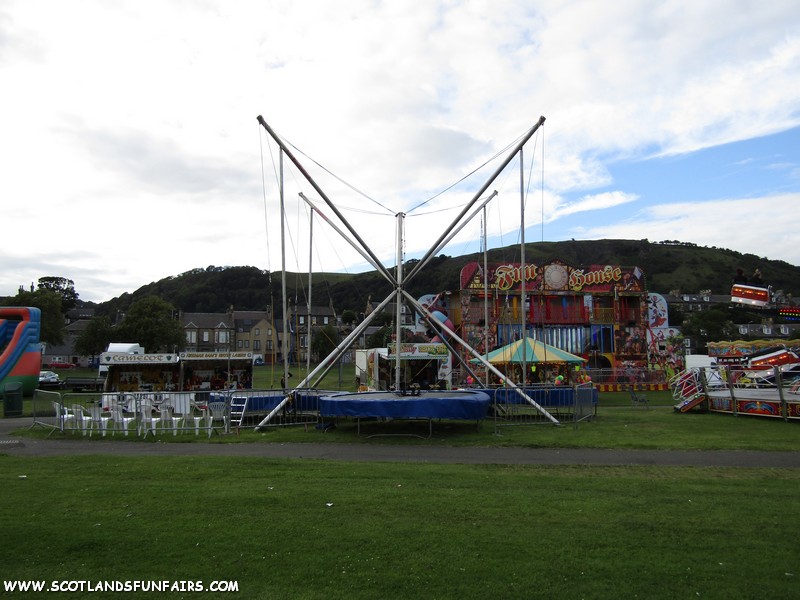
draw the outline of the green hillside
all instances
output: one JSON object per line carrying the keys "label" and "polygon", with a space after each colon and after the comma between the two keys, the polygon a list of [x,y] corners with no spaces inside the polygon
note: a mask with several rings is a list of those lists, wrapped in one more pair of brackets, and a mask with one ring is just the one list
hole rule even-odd
{"label": "green hillside", "polygon": [[[733,275],[739,267],[749,274],[759,267],[766,283],[790,293],[800,290],[800,268],[784,262],[716,247],[705,247],[674,241],[652,242],[645,240],[608,240],[574,241],[526,243],[526,262],[537,263],[558,259],[573,265],[614,264],[640,267],[645,273],[648,289],[654,292],[667,293],[674,290],[691,293],[709,289],[713,295],[729,293]],[[185,312],[225,312],[232,307],[238,310],[263,310],[270,305],[275,306],[277,317],[281,303],[281,277],[279,272],[269,273],[251,266],[229,267],[212,267],[197,269],[152,283],[99,305],[96,313],[109,316],[126,309],[135,301],[150,295],[158,296]],[[327,305],[331,303],[340,314],[344,309],[362,313],[369,297],[378,302],[390,293],[390,285],[376,271],[357,274],[313,273],[313,305]],[[467,262],[484,260],[480,253],[455,257],[439,256],[409,282],[407,289],[414,296],[459,288],[459,272]],[[306,305],[307,274],[287,273],[287,286],[290,302]],[[509,246],[488,251],[488,262],[519,262],[520,246]],[[406,269],[407,274],[416,261],[410,260]]]}

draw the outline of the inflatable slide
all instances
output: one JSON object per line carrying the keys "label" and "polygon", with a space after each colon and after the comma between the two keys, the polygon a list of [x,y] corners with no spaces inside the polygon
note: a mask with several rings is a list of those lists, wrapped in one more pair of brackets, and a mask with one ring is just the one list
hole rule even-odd
{"label": "inflatable slide", "polygon": [[0,307],[0,394],[5,389],[5,385],[12,383],[20,383],[23,387],[23,393],[27,395],[32,394],[38,385],[38,379],[41,366],[40,331],[41,325],[41,314],[39,308],[29,307]]}

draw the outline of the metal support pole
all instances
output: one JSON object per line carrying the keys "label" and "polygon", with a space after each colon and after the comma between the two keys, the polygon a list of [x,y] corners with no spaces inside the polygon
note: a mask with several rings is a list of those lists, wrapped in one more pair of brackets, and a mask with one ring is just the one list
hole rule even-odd
{"label": "metal support pole", "polygon": [[282,293],[282,323],[283,335],[281,349],[282,347],[283,365],[283,377],[284,386],[288,380],[288,350],[289,346],[288,329],[288,308],[287,297],[286,274],[285,233],[285,209],[284,186],[283,150],[279,149],[279,192],[280,210],[281,238],[281,271],[282,275],[281,279]]}
{"label": "metal support pole", "polygon": [[312,329],[312,283],[313,249],[313,218],[314,212],[310,210],[309,221],[309,261],[308,284],[307,313],[307,325],[306,348],[306,373],[310,372],[311,349]]}
{"label": "metal support pole", "polygon": [[395,351],[395,391],[402,389],[401,380],[402,363],[401,361],[402,331],[402,298],[400,292],[403,288],[403,250],[404,220],[405,214],[401,212],[396,215],[397,219],[397,271],[395,300],[396,304]]}
{"label": "metal support pole", "polygon": [[[483,283],[484,291],[484,325],[483,329],[484,349],[484,354],[488,356],[490,350],[489,345],[489,326],[488,303],[489,292],[488,279],[488,249],[487,232],[488,224],[486,214],[486,208],[484,204],[483,211],[483,275],[484,279]],[[485,381],[484,383],[488,388],[489,382],[488,370],[484,368],[484,375]]]}
{"label": "metal support pole", "polygon": [[521,385],[525,387],[527,364],[527,326],[526,328],[527,317],[525,308],[526,300],[526,267],[525,244],[525,200],[524,179],[523,148],[520,148],[519,153],[520,179],[520,207],[521,215],[520,226],[521,266],[520,317],[522,346],[521,381]]}

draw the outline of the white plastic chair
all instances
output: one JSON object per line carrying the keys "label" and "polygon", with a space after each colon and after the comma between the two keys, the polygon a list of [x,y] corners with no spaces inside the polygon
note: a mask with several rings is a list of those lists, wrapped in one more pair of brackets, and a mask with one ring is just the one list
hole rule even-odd
{"label": "white plastic chair", "polygon": [[194,402],[195,394],[191,392],[170,392],[169,394],[165,395],[169,404],[173,406],[175,413],[185,417],[193,412],[191,405]]}
{"label": "white plastic chair", "polygon": [[138,409],[139,423],[139,434],[145,437],[149,429],[155,437],[158,425],[161,421],[161,417],[154,413],[155,409],[151,398],[146,397],[140,400]]}
{"label": "white plastic chair", "polygon": [[85,408],[81,405],[77,404],[72,404],[72,413],[75,421],[76,427],[79,427],[83,435],[87,435],[87,431],[91,428],[92,419],[91,415],[87,413]]}
{"label": "white plastic chair", "polygon": [[105,413],[102,406],[98,405],[94,405],[88,408],[91,421],[91,427],[89,432],[90,438],[92,434],[92,430],[96,428],[100,429],[102,437],[106,436],[110,415]]}
{"label": "white plastic chair", "polygon": [[185,414],[185,418],[188,422],[189,418],[193,421],[195,429],[195,435],[199,435],[200,425],[207,419],[208,415],[207,409],[203,409],[192,400],[190,403],[189,413]]}
{"label": "white plastic chair", "polygon": [[56,401],[51,401],[57,420],[58,428],[63,432],[68,425],[74,423],[74,416],[66,406]]}
{"label": "white plastic chair", "polygon": [[208,423],[209,439],[214,431],[214,423],[221,421],[223,428],[226,428],[227,420],[227,408],[225,402],[210,402],[208,405]]}
{"label": "white plastic chair", "polygon": [[130,423],[135,421],[135,417],[131,416],[125,416],[121,404],[116,404],[111,406],[110,410],[111,414],[111,420],[113,424],[112,434],[119,430],[124,431],[124,435],[128,436],[129,429],[128,427]]}
{"label": "white plastic chair", "polygon": [[164,427],[166,427],[169,422],[173,431],[175,437],[183,419],[182,415],[177,414],[171,403],[167,402],[163,402],[160,407],[160,417]]}
{"label": "white plastic chair", "polygon": [[[182,421],[182,428],[188,428],[190,422],[195,422],[196,434],[199,429],[199,422],[196,422],[195,416],[194,393],[186,392],[179,392],[170,395],[170,403],[174,410],[174,414]],[[201,420],[205,416],[200,416]]]}

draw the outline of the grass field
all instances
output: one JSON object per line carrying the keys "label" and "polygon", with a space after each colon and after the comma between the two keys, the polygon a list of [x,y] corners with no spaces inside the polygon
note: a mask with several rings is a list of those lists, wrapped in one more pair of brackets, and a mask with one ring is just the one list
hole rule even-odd
{"label": "grass field", "polygon": [[[721,598],[797,598],[800,567],[795,516],[800,508],[800,469],[456,465],[376,463],[212,457],[108,457],[100,452],[107,443],[165,443],[161,441],[99,440],[97,456],[26,458],[0,453],[3,500],[0,522],[4,545],[3,580],[174,581],[235,581],[242,598]],[[324,433],[296,428],[218,437],[214,443],[354,442],[364,445],[406,443],[440,445],[772,450],[800,451],[799,424],[767,419],[672,412],[668,395],[650,394],[652,410],[631,407],[624,395],[602,394],[597,419],[574,428],[542,426],[504,428],[498,436],[488,421],[478,430],[471,424],[437,424],[432,440],[358,437],[351,423]],[[227,594],[173,592],[166,597],[223,597]],[[92,593],[68,597],[119,597],[117,593]]]}
{"label": "grass field", "polygon": [[[797,597],[798,557],[794,516],[799,508],[799,470],[691,468],[455,466],[216,458],[115,458],[101,456],[31,460],[4,456],[0,458],[4,502],[0,517],[5,549],[3,580],[148,580],[235,581],[244,597],[275,598],[788,598]],[[190,597],[219,597],[210,593]]]}

